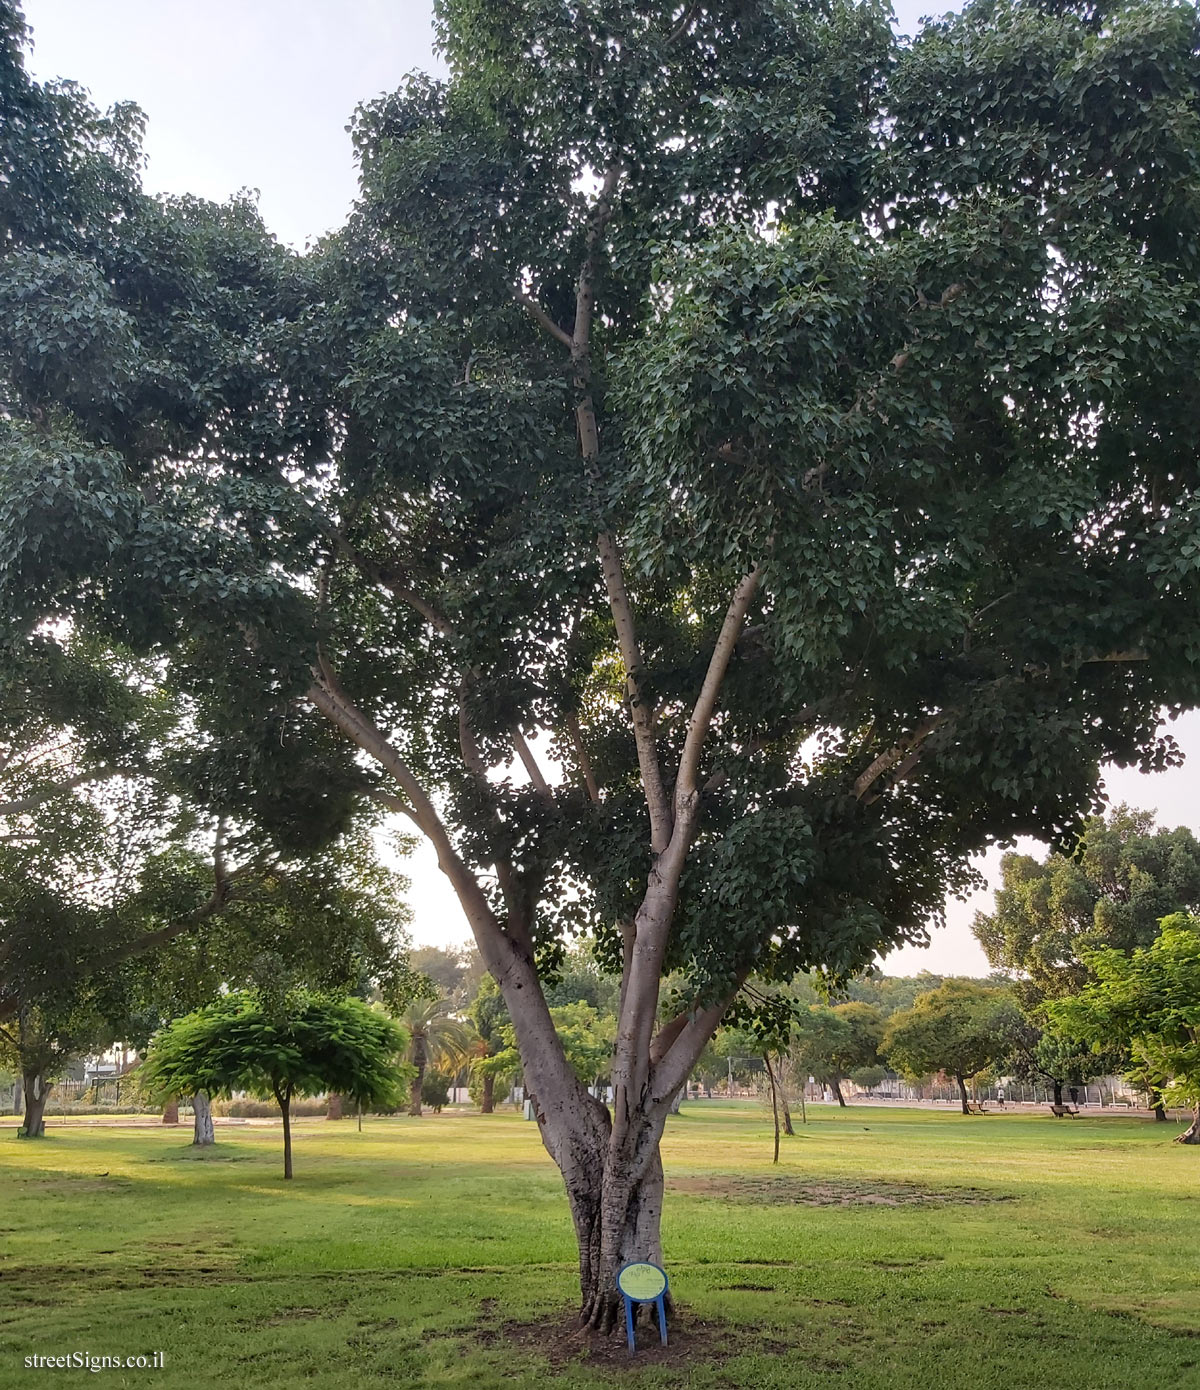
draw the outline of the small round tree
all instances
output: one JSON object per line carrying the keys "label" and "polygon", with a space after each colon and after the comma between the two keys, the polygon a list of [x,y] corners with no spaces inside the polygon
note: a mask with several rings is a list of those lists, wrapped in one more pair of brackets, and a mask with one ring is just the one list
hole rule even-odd
{"label": "small round tree", "polygon": [[362,1105],[396,1105],[412,1070],[401,1058],[409,1039],[401,1025],[354,997],[334,998],[299,991],[272,1003],[248,993],[234,993],[176,1020],[154,1036],[143,1070],[150,1088],[165,1096],[205,1091],[214,1096],[243,1091],[278,1101],[283,1123],[285,1180],[293,1177],[289,1106],[294,1096],[335,1091]]}
{"label": "small round tree", "polygon": [[965,980],[950,980],[918,997],[911,1008],[892,1016],[880,1047],[890,1066],[913,1077],[943,1070],[954,1076],[957,1083],[963,1115],[970,1114],[965,1080],[1009,1054],[1012,1032],[1019,1018],[1015,1003],[1008,991]]}

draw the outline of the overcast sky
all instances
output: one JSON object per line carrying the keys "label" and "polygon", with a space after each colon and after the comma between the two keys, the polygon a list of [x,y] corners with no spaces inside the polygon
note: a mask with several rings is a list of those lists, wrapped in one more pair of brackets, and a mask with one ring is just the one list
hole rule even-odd
{"label": "overcast sky", "polygon": [[[438,71],[428,0],[164,0],[26,0],[25,13],[34,33],[33,73],[40,78],[69,77],[88,87],[99,106],[133,99],[148,115],[146,187],[156,192],[191,193],[220,200],[243,188],[257,188],[265,221],[280,238],[299,248],[342,222],[355,192],[355,177],[346,125],[357,103],[394,87],[411,70]],[[1200,834],[1200,806],[1192,793],[1193,767],[1200,765],[1200,714],[1181,719],[1173,731],[1190,758],[1188,767],[1152,777],[1112,770],[1105,785],[1111,799],[1156,810],[1164,825],[1186,824]],[[904,948],[883,962],[887,972],[986,973],[987,964],[968,928],[975,911],[990,904],[988,891],[967,904],[950,903],[947,928],[937,932],[929,949]],[[422,849],[405,867],[413,881],[414,939],[420,943],[445,945],[468,940],[469,930],[429,851]],[[911,33],[921,12],[952,9],[900,0],[896,8],[900,27]],[[1000,854],[992,853],[982,863],[993,881]]]}

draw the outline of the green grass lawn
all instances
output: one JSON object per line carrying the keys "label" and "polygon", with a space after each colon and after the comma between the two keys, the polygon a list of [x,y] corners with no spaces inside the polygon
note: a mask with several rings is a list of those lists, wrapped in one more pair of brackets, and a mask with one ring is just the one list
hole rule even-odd
{"label": "green grass lawn", "polygon": [[[669,1185],[664,1227],[667,1267],[686,1318],[675,1339],[682,1359],[621,1374],[636,1386],[795,1388],[841,1385],[859,1390],[1200,1387],[1200,1151],[1170,1144],[1176,1128],[1129,1119],[963,1116],[906,1109],[818,1107],[772,1169],[768,1122],[757,1105],[694,1103],[671,1121],[664,1146]],[[282,1181],[279,1127],[222,1128],[210,1156],[194,1157],[187,1130],[106,1127],[54,1121],[44,1143],[18,1141],[12,1128],[0,1129],[0,1386],[32,1384],[25,1355],[165,1353],[165,1371],[103,1372],[100,1384],[286,1387],[611,1385],[617,1374],[541,1346],[525,1325],[556,1327],[575,1297],[575,1256],[562,1188],[532,1126],[514,1115],[447,1115],[372,1121],[298,1122],[295,1181]]]}

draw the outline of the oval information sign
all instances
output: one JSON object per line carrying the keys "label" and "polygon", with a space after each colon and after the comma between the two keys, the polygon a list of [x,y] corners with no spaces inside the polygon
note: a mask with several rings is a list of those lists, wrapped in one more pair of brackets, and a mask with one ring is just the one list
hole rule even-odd
{"label": "oval information sign", "polygon": [[627,1298],[640,1302],[651,1302],[657,1300],[667,1289],[667,1278],[665,1272],[657,1265],[647,1262],[635,1262],[626,1265],[618,1272],[617,1279],[619,1290]]}

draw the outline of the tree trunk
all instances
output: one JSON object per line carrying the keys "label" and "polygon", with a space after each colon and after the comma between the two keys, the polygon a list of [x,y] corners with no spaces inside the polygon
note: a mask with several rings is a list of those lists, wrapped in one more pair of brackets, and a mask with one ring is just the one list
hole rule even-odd
{"label": "tree trunk", "polygon": [[292,1149],[290,1125],[290,1112],[291,1088],[287,1087],[281,1089],[277,1087],[274,1092],[281,1111],[284,1146],[284,1180],[291,1180],[293,1176],[292,1157]]}
{"label": "tree trunk", "polygon": [[831,1084],[832,1090],[838,1102],[839,1106],[844,1107],[847,1105],[843,1095],[840,1084],[840,1078],[834,1078]]}
{"label": "tree trunk", "polygon": [[343,1100],[341,1095],[337,1093],[329,1093],[327,1100],[327,1110],[326,1119],[335,1121],[343,1118]]}
{"label": "tree trunk", "polygon": [[194,1120],[193,1125],[193,1145],[202,1147],[211,1145],[216,1142],[209,1098],[205,1091],[197,1091],[192,1098]]}
{"label": "tree trunk", "polygon": [[23,1089],[21,1081],[17,1080],[13,1084],[12,1111],[12,1115],[20,1115],[23,1111]]}
{"label": "tree trunk", "polygon": [[24,1107],[24,1124],[17,1132],[24,1138],[44,1138],[45,1133],[44,1114],[46,1103],[52,1086],[35,1072],[24,1072],[23,1077]]}
{"label": "tree trunk", "polygon": [[179,1118],[179,1102],[177,1097],[172,1097],[164,1106],[161,1122],[165,1125],[177,1125],[180,1123]]}
{"label": "tree trunk", "polygon": [[764,1052],[763,1058],[769,1080],[771,1096],[774,1128],[774,1141],[773,1164],[779,1164],[780,1135],[781,1124],[778,1092],[775,1075],[770,1059],[769,1052]]}
{"label": "tree trunk", "polygon": [[579,1246],[582,1321],[597,1332],[610,1333],[624,1313],[616,1282],[617,1271],[632,1260],[663,1264],[660,1229],[663,1194],[663,1173],[658,1145],[661,1125],[643,1127],[640,1140],[632,1145],[580,1157],[582,1161],[569,1163],[564,1173]]}
{"label": "tree trunk", "polygon": [[1055,1080],[1052,1082],[1053,1090],[1053,1106],[1058,1117],[1062,1118],[1063,1096],[1063,1087],[1061,1081]]}
{"label": "tree trunk", "polygon": [[491,1073],[484,1075],[482,1088],[481,1109],[482,1114],[494,1114],[494,1100],[495,1078]]}
{"label": "tree trunk", "polygon": [[1165,1107],[1160,1101],[1153,1106],[1155,1122],[1166,1122],[1168,1118]]}
{"label": "tree trunk", "polygon": [[1175,1142],[1186,1144],[1200,1144],[1200,1105],[1197,1105],[1194,1111],[1192,1120],[1188,1128],[1176,1138]]}
{"label": "tree trunk", "polygon": [[969,1101],[964,1079],[961,1074],[955,1073],[956,1081],[960,1092],[961,1113],[964,1115],[970,1115]]}
{"label": "tree trunk", "polygon": [[416,1071],[411,1085],[409,1115],[417,1118],[422,1115],[422,1095],[423,1081],[427,1063],[426,1039],[416,1035],[413,1040],[413,1061]]}
{"label": "tree trunk", "polygon": [[686,1089],[686,1082],[675,1093],[671,1101],[669,1108],[669,1113],[674,1114],[679,1114]]}

